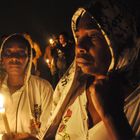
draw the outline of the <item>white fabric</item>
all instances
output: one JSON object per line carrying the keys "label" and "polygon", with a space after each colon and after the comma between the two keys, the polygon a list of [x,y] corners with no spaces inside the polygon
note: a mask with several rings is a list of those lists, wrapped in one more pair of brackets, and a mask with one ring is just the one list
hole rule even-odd
{"label": "white fabric", "polygon": [[[55,140],[64,140],[62,139],[69,140],[109,140],[109,135],[102,121],[97,124],[92,128],[88,130],[87,121],[88,117],[87,116],[86,108],[87,100],[85,92],[82,91],[82,94],[77,96],[72,103],[70,101],[70,105],[67,108],[64,114],[61,122],[57,131],[56,135]],[[140,110],[139,111],[140,97],[140,86],[138,89],[131,94],[131,100],[129,100],[130,98],[129,96],[126,100],[126,104],[124,110],[130,124],[137,136],[140,136],[140,118],[139,114]],[[128,109],[129,111],[129,112],[127,111]]]}
{"label": "white fabric", "polygon": [[[43,134],[46,128],[46,125],[51,108],[52,94],[53,91],[51,85],[46,81],[35,76],[31,76],[29,80],[27,85],[22,87],[17,91],[11,95],[7,86],[6,81],[7,77],[4,81],[1,88],[1,92],[4,96],[6,100],[5,103],[6,113],[10,128],[12,132],[26,132],[31,133],[30,130],[30,121],[35,117],[33,116],[34,110],[34,105],[37,104],[40,106],[41,106],[41,111],[40,119],[41,125],[39,134],[37,136],[40,138]],[[0,116],[0,133],[5,133],[5,129],[1,115]]]}
{"label": "white fabric", "polygon": [[[86,110],[87,98],[85,92],[85,84],[86,77],[80,79],[75,78],[82,74],[78,70],[76,71],[74,70],[76,66],[74,62],[70,69],[59,82],[57,86],[53,95],[53,103],[52,114],[49,119],[49,123],[47,125],[46,133],[43,137],[48,139],[46,140],[50,140],[50,137],[55,135],[55,131],[57,131],[56,135],[55,140],[63,140],[65,136],[66,140],[68,139],[73,140],[94,140],[108,140],[108,134],[102,121],[94,126],[94,127],[89,130],[88,131],[87,122],[87,114]],[[140,124],[139,109],[140,99],[139,95],[140,91],[140,86],[125,100],[125,104],[124,111],[125,112],[127,117],[130,124],[137,136],[140,136]],[[77,88],[82,86],[82,89]],[[127,111],[129,110],[130,112]],[[68,111],[68,116],[67,114]],[[132,114],[133,111],[133,116]],[[62,115],[62,120],[61,118]]]}

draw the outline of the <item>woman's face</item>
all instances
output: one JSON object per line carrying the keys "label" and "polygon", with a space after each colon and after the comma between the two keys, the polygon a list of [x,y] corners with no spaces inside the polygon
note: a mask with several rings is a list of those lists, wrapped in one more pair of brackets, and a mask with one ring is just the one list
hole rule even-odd
{"label": "woman's face", "polygon": [[9,75],[18,75],[20,76],[24,74],[28,61],[29,57],[28,58],[29,53],[28,55],[28,49],[26,48],[27,49],[20,47],[21,46],[17,43],[14,44],[10,46],[12,47],[10,47],[4,48],[2,58],[2,62],[4,67],[8,74]]}
{"label": "woman's face", "polygon": [[62,34],[61,36],[60,34],[59,39],[60,44],[65,44],[66,42],[66,40],[64,36]]}
{"label": "woman's face", "polygon": [[83,73],[93,75],[99,75],[101,74],[106,75],[107,72],[110,64],[111,62],[111,55],[108,44],[107,43],[104,37],[100,31],[96,29],[79,29],[78,33],[77,31],[76,34],[77,38],[76,53],[76,62],[79,67],[80,67],[83,72]]}

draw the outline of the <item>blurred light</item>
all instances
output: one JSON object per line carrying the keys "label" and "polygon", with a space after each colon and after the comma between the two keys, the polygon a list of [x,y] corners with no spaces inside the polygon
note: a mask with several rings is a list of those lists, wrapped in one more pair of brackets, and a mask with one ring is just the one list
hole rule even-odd
{"label": "blurred light", "polygon": [[54,40],[51,38],[50,37],[49,42],[52,46],[54,44]]}
{"label": "blurred light", "polygon": [[49,59],[46,59],[46,63],[49,64]]}

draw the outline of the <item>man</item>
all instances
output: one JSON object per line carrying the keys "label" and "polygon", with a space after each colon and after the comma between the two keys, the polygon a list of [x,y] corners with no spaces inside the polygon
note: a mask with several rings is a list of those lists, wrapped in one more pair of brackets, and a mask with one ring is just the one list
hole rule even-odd
{"label": "man", "polygon": [[140,100],[139,96],[140,91],[139,78],[140,73],[139,71],[135,77],[135,68],[139,69],[136,61],[138,57],[139,47],[137,35],[134,27],[133,18],[125,8],[114,0],[96,0],[87,8],[79,8],[72,17],[72,28],[76,43],[76,56],[74,64],[61,80],[59,82],[55,90],[53,100],[53,108],[46,132],[46,139],[55,138],[55,140],[61,140],[65,139],[70,140],[126,140],[136,139],[140,137],[140,127],[139,108]]}
{"label": "man", "polygon": [[[46,128],[46,124],[50,113],[52,97],[53,90],[51,86],[48,81],[43,80],[38,77],[31,75],[32,59],[32,51],[30,42],[26,38],[24,35],[20,34],[13,34],[8,37],[3,41],[0,52],[2,65],[5,71],[5,76],[1,80],[1,84],[0,88],[2,96],[5,98],[5,111],[9,124],[9,125],[11,132],[12,137],[11,139],[36,139],[40,139],[42,136]],[[4,124],[2,118],[2,116],[0,116],[0,132],[1,134],[5,134],[6,132]],[[8,139],[10,139],[7,133],[7,135]]]}

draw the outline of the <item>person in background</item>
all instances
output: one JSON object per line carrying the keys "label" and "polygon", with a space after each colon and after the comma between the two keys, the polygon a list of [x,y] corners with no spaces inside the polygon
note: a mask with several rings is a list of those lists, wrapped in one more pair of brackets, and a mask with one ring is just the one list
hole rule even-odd
{"label": "person in background", "polygon": [[[31,74],[34,75],[39,75],[39,73],[37,71],[36,63],[34,63],[34,60],[32,63]],[[36,57],[36,52],[34,48],[32,48],[33,59]]]}
{"label": "person in background", "polygon": [[74,43],[73,45],[71,41],[70,43],[69,37],[67,32],[61,32],[59,35],[59,41],[58,50],[57,48],[58,53],[57,66],[59,70],[59,77],[60,79],[69,67],[73,61],[74,59],[75,54]]}
{"label": "person in background", "polygon": [[46,133],[43,138],[50,139],[61,140],[65,139],[70,140],[131,140],[140,139],[140,87],[140,64],[139,57],[140,41],[135,26],[134,18],[120,1],[110,0],[97,0],[91,2],[90,6],[83,8],[79,8],[74,14],[72,18],[72,28],[76,43],[76,55],[74,63],[60,80],[53,94],[53,106],[50,118],[47,125]]}
{"label": "person in background", "polygon": [[45,62],[50,70],[51,74],[51,82],[54,89],[55,89],[56,86],[59,80],[59,70],[57,66],[58,54],[58,43],[57,39],[55,35],[53,35],[52,38],[49,39],[49,45],[45,48],[44,59]]}
{"label": "person in background", "polygon": [[38,60],[42,55],[42,54],[39,44],[35,42],[33,42],[33,49],[35,52],[34,53],[33,62],[34,68],[35,72],[34,70],[34,75],[40,76],[40,71],[38,69],[38,63],[37,65]]}
{"label": "person in background", "polygon": [[50,113],[52,101],[52,95],[53,91],[52,87],[49,82],[40,78],[36,76],[31,75],[32,59],[32,49],[31,45],[32,45],[26,36],[22,34],[17,33],[9,36],[4,40],[1,46],[0,55],[1,64],[4,70],[3,77],[0,81],[1,81],[0,88],[0,96],[1,96],[5,99],[4,106],[8,121],[11,132],[11,134],[7,134],[5,128],[1,114],[0,116],[0,134],[6,135],[7,139],[7,140],[11,139],[15,140],[20,139],[28,139],[32,140],[41,139],[46,128],[46,124]]}
{"label": "person in background", "polygon": [[30,43],[31,45],[32,43],[32,52],[33,56],[32,61],[32,65],[31,74],[38,76],[40,76],[41,75],[39,70],[38,69],[37,63],[39,58],[43,55],[42,54],[39,44],[37,42],[33,41],[30,35],[26,33],[24,33],[24,37],[25,35],[26,37]]}

